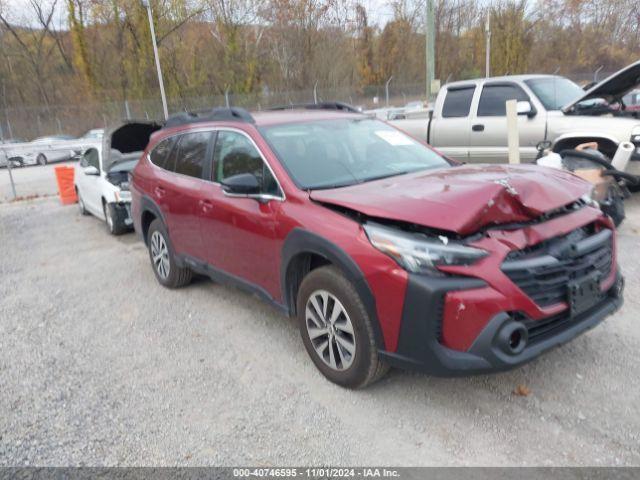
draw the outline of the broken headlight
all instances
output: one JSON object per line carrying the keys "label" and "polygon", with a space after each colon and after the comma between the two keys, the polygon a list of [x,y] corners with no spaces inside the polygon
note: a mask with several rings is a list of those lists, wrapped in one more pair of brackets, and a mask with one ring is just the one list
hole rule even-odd
{"label": "broken headlight", "polygon": [[415,273],[425,273],[443,275],[436,267],[441,266],[469,265],[488,255],[486,251],[457,243],[451,242],[445,237],[431,238],[421,234],[414,234],[372,223],[366,223],[363,227],[371,243],[374,247],[392,258],[407,271]]}

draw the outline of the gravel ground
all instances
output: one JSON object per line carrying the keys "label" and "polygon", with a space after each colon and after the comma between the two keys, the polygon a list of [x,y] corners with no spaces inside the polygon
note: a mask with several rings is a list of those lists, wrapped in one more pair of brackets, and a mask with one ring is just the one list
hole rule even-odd
{"label": "gravel ground", "polygon": [[[640,465],[640,433],[639,324],[640,276],[636,253],[640,248],[640,200],[628,203],[629,218],[620,231],[620,261],[627,280],[626,304],[620,312],[592,331],[514,372],[458,379],[441,379],[394,370],[380,382],[363,391],[346,391],[324,380],[307,357],[294,322],[251,295],[203,279],[180,291],[163,290],[154,279],[144,245],[131,234],[116,238],[107,235],[104,224],[92,217],[81,217],[75,207],[62,207],[54,197],[0,205],[0,290],[0,465],[172,465]],[[531,389],[528,397],[512,394],[519,384]]]}

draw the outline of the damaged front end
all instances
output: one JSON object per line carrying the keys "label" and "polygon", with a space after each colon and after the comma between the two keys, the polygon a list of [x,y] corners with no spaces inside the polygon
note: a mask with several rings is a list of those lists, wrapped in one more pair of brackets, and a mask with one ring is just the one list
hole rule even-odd
{"label": "damaged front end", "polygon": [[325,206],[350,216],[360,223],[372,247],[394,260],[407,273],[399,336],[390,340],[381,355],[392,365],[425,371],[435,375],[450,376],[505,370],[517,366],[595,326],[622,305],[623,280],[617,268],[615,227],[590,198],[592,188],[588,183],[568,173],[540,167],[492,167],[460,167],[444,172],[409,176],[378,183],[375,187],[383,199],[364,200],[365,187],[355,186],[332,191],[311,192],[312,198]]}
{"label": "damaged front end", "polygon": [[437,268],[442,266],[463,265],[470,265],[489,254],[484,250],[467,246],[462,243],[450,241],[448,237],[443,235],[436,237],[431,237],[423,233],[412,233],[373,222],[366,222],[363,227],[372,245],[381,252],[389,256],[408,272],[441,276],[445,275]]}

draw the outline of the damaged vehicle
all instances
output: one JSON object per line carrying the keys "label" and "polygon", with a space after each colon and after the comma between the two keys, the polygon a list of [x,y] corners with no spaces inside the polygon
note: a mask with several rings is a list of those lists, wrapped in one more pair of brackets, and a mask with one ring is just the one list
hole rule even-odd
{"label": "damaged vehicle", "polygon": [[131,229],[133,225],[130,208],[131,197],[129,189],[129,174],[135,166],[143,152],[152,133],[160,128],[158,124],[151,122],[128,122],[111,129],[102,136],[102,141],[95,141],[87,146],[83,152],[75,170],[74,181],[80,210],[83,215],[91,214],[105,221],[109,232],[113,235],[119,235]]}
{"label": "damaged vehicle", "polygon": [[381,377],[390,366],[420,370],[434,375],[449,376],[494,372],[516,367],[594,327],[619,308],[623,300],[623,280],[616,262],[616,233],[612,221],[592,202],[592,185],[566,171],[530,165],[459,165],[385,123],[358,113],[342,104],[324,104],[251,114],[241,109],[215,109],[207,114],[175,116],[154,136],[132,174],[132,211],[135,228],[147,246],[152,269],[159,283],[169,289],[187,285],[195,272],[245,289],[263,298],[289,316],[296,317],[305,348],[318,370],[331,381],[349,388],[363,387]]}
{"label": "damaged vehicle", "polygon": [[517,75],[460,81],[446,84],[438,93],[433,110],[428,119],[420,118],[390,121],[393,125],[415,137],[425,141],[453,159],[471,163],[508,163],[506,110],[505,103],[509,100],[517,100],[519,139],[521,162],[532,163],[537,155],[537,145],[543,141],[549,141],[554,152],[573,149],[580,144],[597,141],[601,153],[611,159],[622,142],[632,142],[637,150],[627,168],[629,173],[640,175],[640,121],[632,105],[625,105],[625,98],[640,82],[640,60],[624,68],[586,91],[567,78],[550,75]]}

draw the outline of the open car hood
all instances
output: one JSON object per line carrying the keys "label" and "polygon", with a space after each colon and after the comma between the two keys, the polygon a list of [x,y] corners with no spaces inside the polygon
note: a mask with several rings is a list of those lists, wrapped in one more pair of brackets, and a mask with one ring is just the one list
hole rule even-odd
{"label": "open car hood", "polygon": [[310,196],[313,200],[328,205],[333,205],[353,210],[374,218],[405,222],[461,235],[470,235],[487,226],[534,220],[544,214],[569,205],[590,192],[591,185],[573,174],[559,170],[531,165],[476,165],[449,168],[411,174],[334,189],[310,191]]}
{"label": "open car hood", "polygon": [[615,73],[586,91],[583,96],[563,107],[562,111],[567,113],[579,103],[590,99],[599,98],[603,98],[610,103],[621,98],[640,84],[640,60]]}
{"label": "open car hood", "polygon": [[[132,121],[124,122],[105,130],[102,142],[103,164],[103,169],[109,171],[113,163],[129,159],[130,154],[144,151],[149,141],[151,134],[161,128],[161,124],[151,121]],[[111,152],[115,150],[118,152]]]}

